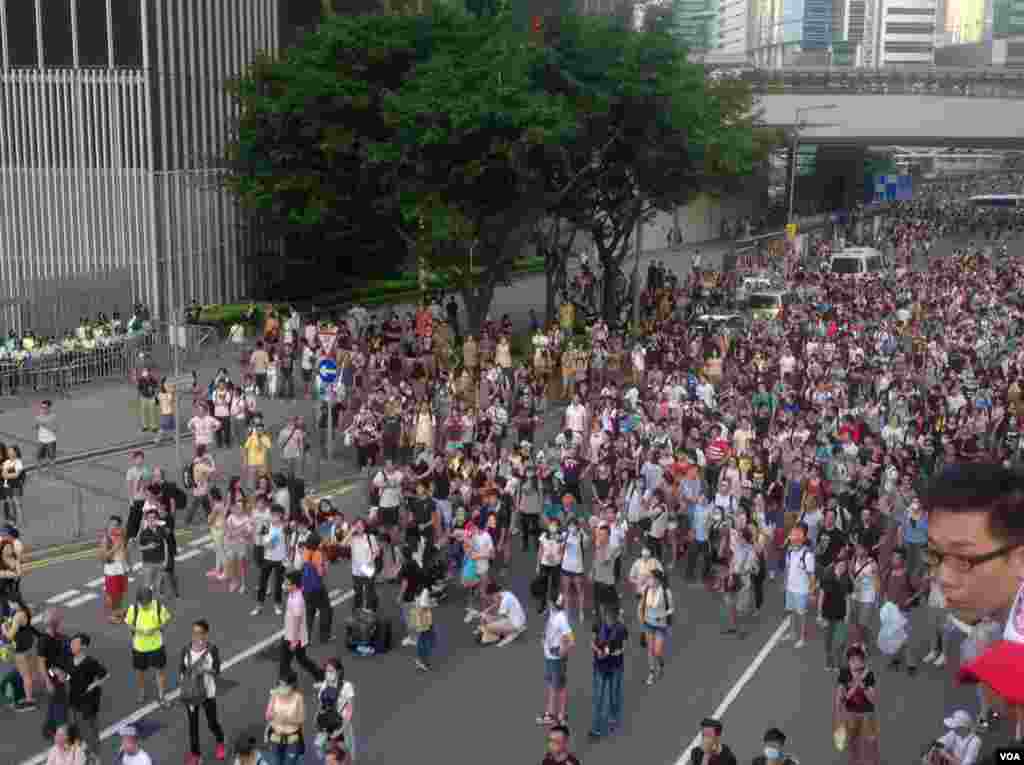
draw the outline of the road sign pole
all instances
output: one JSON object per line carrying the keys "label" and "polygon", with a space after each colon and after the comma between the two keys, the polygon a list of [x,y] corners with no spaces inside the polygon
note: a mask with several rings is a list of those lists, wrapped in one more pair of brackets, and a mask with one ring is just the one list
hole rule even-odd
{"label": "road sign pole", "polygon": [[333,408],[334,396],[333,384],[326,384],[326,396],[328,409],[327,448],[327,457],[329,461],[333,460],[334,440],[334,412]]}

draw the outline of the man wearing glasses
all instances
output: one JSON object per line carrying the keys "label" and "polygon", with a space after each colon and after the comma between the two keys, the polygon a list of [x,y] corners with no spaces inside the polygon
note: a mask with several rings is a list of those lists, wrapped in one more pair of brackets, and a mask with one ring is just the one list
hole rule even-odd
{"label": "man wearing glasses", "polygon": [[928,518],[928,542],[923,554],[924,563],[933,570],[954,616],[966,625],[974,625],[987,617],[1005,623],[1024,575],[1024,474],[992,463],[948,465],[925,489],[920,500]]}

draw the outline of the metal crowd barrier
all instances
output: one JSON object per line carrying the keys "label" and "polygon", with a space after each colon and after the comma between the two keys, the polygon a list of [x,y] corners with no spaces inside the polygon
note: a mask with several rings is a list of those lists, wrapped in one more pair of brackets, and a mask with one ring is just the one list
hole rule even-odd
{"label": "metal crowd barrier", "polygon": [[138,335],[113,344],[88,350],[60,351],[29,356],[20,360],[9,358],[0,359],[0,396],[8,397],[41,392],[61,393],[95,381],[111,379],[128,379],[136,369],[146,363],[152,350],[153,344],[151,335]]}

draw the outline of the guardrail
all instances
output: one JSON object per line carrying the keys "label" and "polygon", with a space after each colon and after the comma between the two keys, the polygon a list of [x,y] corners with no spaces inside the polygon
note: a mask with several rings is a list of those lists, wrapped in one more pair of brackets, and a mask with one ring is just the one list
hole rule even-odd
{"label": "guardrail", "polygon": [[866,70],[835,68],[809,68],[800,67],[788,69],[743,69],[736,76],[749,83],[756,94],[765,95],[793,93],[889,95],[935,95],[949,97],[963,97],[1024,99],[1024,72],[1011,70],[961,69]]}

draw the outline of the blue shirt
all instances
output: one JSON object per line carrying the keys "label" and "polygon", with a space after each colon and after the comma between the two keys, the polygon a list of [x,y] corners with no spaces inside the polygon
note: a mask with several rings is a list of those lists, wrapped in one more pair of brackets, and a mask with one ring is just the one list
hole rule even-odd
{"label": "blue shirt", "polygon": [[707,529],[708,519],[712,509],[708,506],[698,502],[691,507],[688,514],[690,519],[691,527],[694,531],[696,541],[702,543],[707,541]]}
{"label": "blue shirt", "polygon": [[911,520],[909,513],[904,516],[902,524],[902,532],[904,544],[923,545],[927,543],[928,533],[928,521],[927,516],[922,516],[916,523]]}

